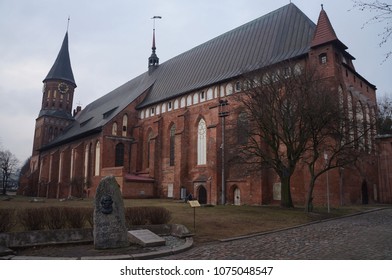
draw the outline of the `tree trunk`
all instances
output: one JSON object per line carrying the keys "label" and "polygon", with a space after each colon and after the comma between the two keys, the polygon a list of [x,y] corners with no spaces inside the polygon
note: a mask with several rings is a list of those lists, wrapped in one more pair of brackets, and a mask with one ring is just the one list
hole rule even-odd
{"label": "tree trunk", "polygon": [[309,188],[308,188],[306,200],[305,205],[305,212],[313,212],[313,192],[315,184],[315,179],[313,176],[310,180],[309,184]]}
{"label": "tree trunk", "polygon": [[281,179],[281,206],[285,208],[293,208],[294,206],[292,200],[290,186],[290,176],[282,176]]}

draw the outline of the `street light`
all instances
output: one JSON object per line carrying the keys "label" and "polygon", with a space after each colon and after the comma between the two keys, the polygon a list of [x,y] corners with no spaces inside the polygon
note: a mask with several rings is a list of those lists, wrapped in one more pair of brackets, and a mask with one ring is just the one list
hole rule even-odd
{"label": "street light", "polygon": [[[326,179],[327,195],[327,210],[329,214],[330,212],[330,206],[329,189],[329,171],[327,168],[327,170],[326,173],[327,181]],[[328,154],[324,151],[325,167],[328,168]]]}
{"label": "street light", "polygon": [[226,111],[225,112],[223,108],[228,105],[228,101],[226,100],[221,100],[223,99],[219,100],[219,117],[222,118],[222,143],[221,147],[222,151],[222,178],[222,192],[221,201],[222,205],[226,205],[226,201],[225,192],[226,194],[225,185],[225,119],[229,114],[230,113]]}

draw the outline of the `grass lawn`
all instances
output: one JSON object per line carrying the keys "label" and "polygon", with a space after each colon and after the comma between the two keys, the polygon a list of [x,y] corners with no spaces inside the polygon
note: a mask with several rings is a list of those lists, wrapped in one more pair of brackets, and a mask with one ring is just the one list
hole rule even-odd
{"label": "grass lawn", "polygon": [[[191,231],[195,233],[194,239],[198,243],[206,242],[249,234],[279,229],[302,224],[317,220],[335,217],[354,213],[370,209],[376,206],[358,206],[335,208],[331,209],[331,213],[327,213],[326,208],[316,208],[314,212],[310,214],[305,213],[303,208],[285,209],[278,206],[234,206],[232,205],[191,208],[189,204],[177,201],[165,199],[125,199],[124,202],[125,207],[140,206],[159,206],[164,207],[172,213],[171,223],[183,224]],[[25,208],[55,206],[82,207],[93,208],[93,199],[75,200],[60,201],[55,199],[44,199],[44,202],[29,202],[33,198],[28,197],[14,196],[11,200],[7,201],[0,199],[0,209],[9,208],[20,209]],[[194,230],[194,209],[196,217]]]}

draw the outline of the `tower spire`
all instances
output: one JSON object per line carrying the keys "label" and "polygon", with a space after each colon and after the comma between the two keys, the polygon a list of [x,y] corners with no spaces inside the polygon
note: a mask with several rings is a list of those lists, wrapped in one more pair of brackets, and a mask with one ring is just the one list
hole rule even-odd
{"label": "tower spire", "polygon": [[155,16],[150,19],[153,19],[153,31],[152,48],[152,53],[148,60],[149,71],[150,70],[152,70],[156,68],[159,64],[159,59],[156,54],[155,34],[155,21],[156,19],[160,19],[163,17],[159,16]]}
{"label": "tower spire", "polygon": [[311,43],[311,47],[314,47],[328,43],[335,42],[337,43],[345,49],[347,49],[347,48],[338,38],[326,12],[324,9],[324,5],[322,3],[321,5],[321,9],[318,20],[313,39]]}
{"label": "tower spire", "polygon": [[75,82],[71,65],[68,47],[68,31],[67,31],[64,38],[63,42],[57,57],[52,67],[43,82],[45,82],[49,80],[61,80],[66,81],[72,83],[76,88],[76,84]]}

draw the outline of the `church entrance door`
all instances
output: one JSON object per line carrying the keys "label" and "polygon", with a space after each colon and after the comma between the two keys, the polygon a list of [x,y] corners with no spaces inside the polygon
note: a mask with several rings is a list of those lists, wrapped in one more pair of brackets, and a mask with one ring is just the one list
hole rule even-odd
{"label": "church entrance door", "polygon": [[241,197],[240,190],[237,186],[234,190],[234,205],[241,205]]}
{"label": "church entrance door", "polygon": [[207,204],[207,192],[204,186],[200,185],[198,189],[198,200],[200,204]]}

